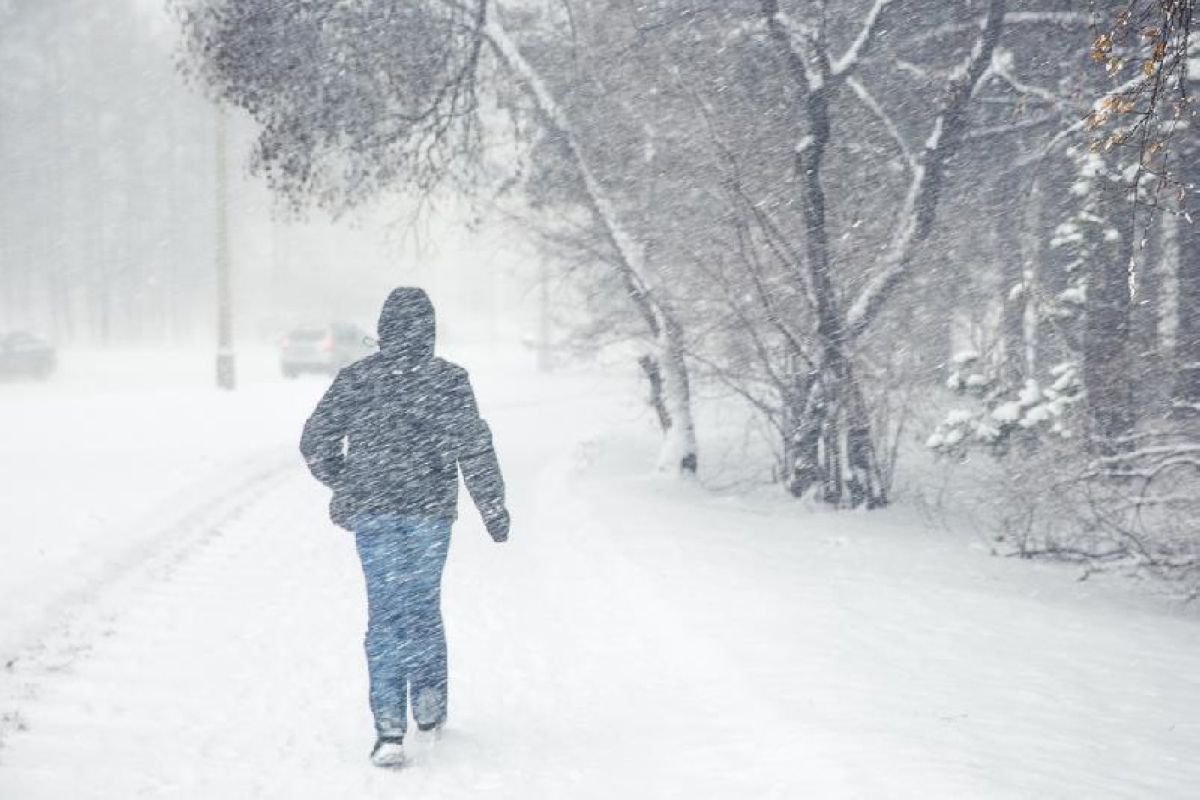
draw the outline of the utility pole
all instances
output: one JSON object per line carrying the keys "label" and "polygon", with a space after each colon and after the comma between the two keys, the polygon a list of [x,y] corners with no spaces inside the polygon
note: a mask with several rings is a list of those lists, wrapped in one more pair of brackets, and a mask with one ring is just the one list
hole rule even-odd
{"label": "utility pole", "polygon": [[227,144],[226,118],[223,109],[218,105],[216,112],[215,171],[216,195],[215,222],[216,244],[217,337],[216,375],[218,388],[228,390],[236,389],[236,376],[233,340],[231,259],[229,242]]}

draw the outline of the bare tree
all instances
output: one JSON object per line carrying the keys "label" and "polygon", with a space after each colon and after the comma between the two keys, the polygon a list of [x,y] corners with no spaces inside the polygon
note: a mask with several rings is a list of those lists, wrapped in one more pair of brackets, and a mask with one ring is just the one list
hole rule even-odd
{"label": "bare tree", "polygon": [[[873,447],[867,403],[854,368],[852,345],[868,330],[911,271],[916,245],[929,236],[942,190],[945,164],[959,146],[966,131],[969,101],[986,72],[1003,26],[1005,2],[994,0],[969,54],[951,74],[923,147],[914,149],[856,74],[862,59],[873,47],[891,2],[878,0],[868,10],[857,33],[842,53],[833,53],[824,14],[802,22],[782,10],[777,0],[762,0],[761,13],[779,57],[791,78],[797,129],[795,136],[795,179],[798,183],[805,240],[803,268],[815,305],[815,336],[819,351],[811,376],[802,383],[806,396],[791,436],[796,448],[791,486],[794,493],[804,493],[814,481],[823,480],[826,500],[837,503],[843,499],[842,474],[846,475],[849,503],[876,506],[888,502],[879,483],[878,455]],[[831,110],[838,93],[845,89],[876,113],[904,156],[910,175],[884,254],[853,300],[844,306],[834,282],[827,211],[829,194],[822,175],[833,132]]]}

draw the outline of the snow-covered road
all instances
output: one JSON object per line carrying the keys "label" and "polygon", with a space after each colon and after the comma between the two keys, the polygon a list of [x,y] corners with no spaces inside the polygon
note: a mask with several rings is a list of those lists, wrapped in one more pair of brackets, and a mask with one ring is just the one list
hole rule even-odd
{"label": "snow-covered road", "polygon": [[[0,671],[0,798],[562,798],[1195,797],[1200,768],[1200,627],[1193,615],[1109,587],[1074,583],[1069,572],[989,557],[960,540],[906,523],[900,515],[809,514],[783,502],[725,499],[629,470],[644,463],[653,438],[629,431],[638,409],[598,378],[551,379],[478,368],[475,383],[494,429],[512,493],[514,540],[497,547],[468,512],[456,528],[444,592],[451,658],[451,723],[441,743],[412,742],[412,767],[398,773],[375,770],[366,760],[371,734],[361,650],[365,605],[351,539],[325,522],[325,495],[264,423],[263,442],[228,461],[259,476],[222,487],[211,476],[171,488],[172,497],[193,486],[196,503],[152,543],[121,544],[127,563],[97,571],[105,580],[21,587],[23,602],[34,607],[71,592],[78,601]],[[320,388],[309,382],[262,390],[287,424],[310,406]]]}

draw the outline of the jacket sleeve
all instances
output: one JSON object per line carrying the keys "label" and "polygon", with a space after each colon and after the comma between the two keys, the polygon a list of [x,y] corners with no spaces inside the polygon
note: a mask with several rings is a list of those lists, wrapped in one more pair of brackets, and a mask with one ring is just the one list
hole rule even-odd
{"label": "jacket sleeve", "polygon": [[505,514],[505,488],[488,424],[481,418],[469,379],[463,374],[458,393],[458,418],[456,427],[458,431],[458,462],[467,490],[486,524]]}
{"label": "jacket sleeve", "polygon": [[340,372],[304,425],[300,446],[300,450],[310,471],[315,478],[330,488],[334,488],[345,463],[344,445],[348,424],[353,412],[353,395],[349,381],[344,372]]}

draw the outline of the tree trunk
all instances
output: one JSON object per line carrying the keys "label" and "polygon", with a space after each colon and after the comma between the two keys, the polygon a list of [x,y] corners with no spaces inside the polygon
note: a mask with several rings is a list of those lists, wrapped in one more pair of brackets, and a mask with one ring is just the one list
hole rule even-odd
{"label": "tree trunk", "polygon": [[670,423],[666,431],[659,459],[659,468],[665,471],[674,471],[684,475],[694,475],[698,468],[698,449],[694,422],[691,411],[690,381],[685,359],[681,328],[672,320],[668,319],[660,329],[658,345],[658,361],[662,376],[663,400]]}
{"label": "tree trunk", "polygon": [[1177,311],[1175,337],[1175,371],[1172,401],[1173,408],[1177,413],[1190,416],[1200,414],[1200,132],[1193,126],[1182,134],[1187,138],[1186,146],[1180,147],[1180,179],[1188,189],[1184,201],[1187,214],[1175,222],[1177,265]]}
{"label": "tree trunk", "polygon": [[1139,241],[1135,244],[1131,269],[1132,275],[1132,295],[1130,333],[1130,360],[1133,396],[1132,407],[1157,414],[1162,411],[1169,384],[1170,364],[1164,359],[1159,321],[1164,300],[1161,264],[1164,243],[1159,235],[1162,229],[1139,223]]}
{"label": "tree trunk", "polygon": [[[788,411],[785,429],[785,467],[788,471],[785,477],[785,486],[794,497],[801,497],[822,480],[824,471],[821,461],[821,434],[824,421],[825,409],[819,375],[814,372],[799,373],[794,371],[791,388],[791,396],[786,400]],[[799,363],[799,358],[793,358],[793,363]]]}
{"label": "tree trunk", "polygon": [[869,509],[882,508],[890,502],[882,478],[881,468],[872,433],[872,426],[868,407],[856,376],[850,375],[847,384],[846,410],[847,414],[846,457],[848,472],[847,486],[852,507],[865,506]]}
{"label": "tree trunk", "polygon": [[1093,191],[1100,192],[1099,207],[1104,224],[1090,226],[1088,235],[1101,238],[1092,247],[1094,256],[1088,268],[1087,296],[1083,336],[1083,378],[1087,393],[1091,438],[1100,451],[1110,451],[1133,427],[1132,390],[1130,347],[1132,294],[1130,276],[1134,233],[1134,208],[1123,185],[1111,179],[1099,179]]}
{"label": "tree trunk", "polygon": [[647,378],[649,386],[649,403],[655,411],[659,421],[661,431],[665,436],[671,427],[672,421],[665,402],[662,373],[657,360],[649,355],[643,355],[638,362]]}
{"label": "tree trunk", "polygon": [[1179,276],[1180,256],[1178,235],[1181,223],[1186,224],[1178,214],[1168,210],[1160,215],[1159,237],[1158,282],[1160,288],[1156,322],[1158,342],[1161,350],[1160,358],[1174,370],[1179,307]]}
{"label": "tree trunk", "polygon": [[[1070,186],[1077,180],[1077,166],[1072,158],[1048,158],[1035,179],[1035,200],[1038,247],[1032,283],[1032,290],[1046,299],[1059,297],[1070,286],[1071,272],[1071,256],[1067,248],[1054,244],[1057,227],[1077,213],[1078,198],[1067,192],[1048,191],[1048,188]],[[1034,313],[1029,323],[1030,375],[1044,375],[1051,368],[1065,361],[1074,361],[1078,358],[1077,335],[1073,330],[1071,337],[1064,337],[1064,325],[1048,319],[1042,314]]]}
{"label": "tree trunk", "polygon": [[1022,386],[1027,374],[1025,320],[1027,305],[1026,292],[1014,290],[1024,284],[1025,261],[1022,245],[1023,218],[1017,213],[1022,201],[1023,174],[1011,170],[1001,181],[998,189],[999,211],[994,220],[1001,257],[999,296],[1002,306],[1001,334],[1002,352],[1001,376],[1006,386]]}

